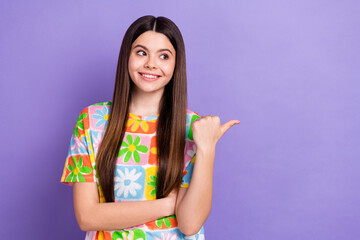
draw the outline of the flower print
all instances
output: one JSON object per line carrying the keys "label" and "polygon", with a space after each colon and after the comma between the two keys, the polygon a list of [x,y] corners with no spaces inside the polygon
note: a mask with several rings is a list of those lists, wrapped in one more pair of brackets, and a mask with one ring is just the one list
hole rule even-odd
{"label": "flower print", "polygon": [[196,153],[191,159],[187,166],[186,167],[185,171],[183,173],[182,181],[181,186],[184,187],[188,187],[190,182],[191,176],[192,178],[192,173],[194,165],[194,164],[196,157]]}
{"label": "flower print", "polygon": [[190,148],[187,152],[188,155],[190,156],[194,156],[196,152],[196,146],[194,143],[191,150]]}
{"label": "flower print", "polygon": [[[93,147],[95,149],[96,153],[100,145],[102,138],[102,134],[99,132],[93,131],[92,137]],[[95,134],[94,132],[98,133],[97,134],[95,138]]]}
{"label": "flower print", "polygon": [[96,111],[97,114],[93,114],[92,117],[94,119],[98,119],[98,120],[95,125],[96,128],[100,127],[108,121],[109,117],[109,111],[107,107],[105,106],[103,106],[102,111],[98,109]]}
{"label": "flower print", "polygon": [[150,147],[149,156],[147,160],[147,163],[151,165],[158,165],[157,154],[157,146],[156,135],[155,135],[151,137]]}
{"label": "flower print", "polygon": [[185,137],[186,139],[188,135],[191,122],[191,119],[189,114],[187,114],[186,117],[186,126]]}
{"label": "flower print", "polygon": [[98,179],[98,177],[96,169],[96,164],[94,164],[93,167],[95,174],[95,178]]}
{"label": "flower print", "polygon": [[152,187],[153,187],[155,188],[151,190],[150,195],[152,196],[156,196],[156,190],[157,182],[156,184],[157,180],[157,177],[153,175],[149,175],[151,176],[149,178],[152,180],[149,182],[147,182],[147,186],[148,185]]}
{"label": "flower print", "polygon": [[125,173],[120,170],[117,170],[117,174],[118,173],[120,177],[116,177],[113,179],[117,182],[115,185],[115,192],[118,188],[117,196],[121,196],[124,192],[124,197],[127,198],[130,191],[130,193],[134,198],[136,195],[136,190],[140,190],[142,187],[139,183],[135,182],[140,176],[141,176],[142,172],[136,173],[136,169],[133,169],[130,173],[128,169],[129,168],[125,168]]}
{"label": "flower print", "polygon": [[146,238],[145,233],[143,230],[139,229],[133,229],[135,230],[125,231],[116,231],[112,233],[112,239],[121,240],[145,240]]}
{"label": "flower print", "polygon": [[172,225],[170,220],[168,219],[170,218],[174,219],[177,218],[173,215],[171,215],[171,216],[160,218],[156,220],[156,224],[159,228],[163,228],[163,224],[168,228],[172,227],[170,226]]}
{"label": "flower print", "polygon": [[167,233],[162,232],[161,234],[161,238],[155,237],[157,236],[153,237],[156,239],[154,240],[176,240],[177,238],[177,233],[171,234],[173,233],[168,232],[166,236],[165,234]]}
{"label": "flower print", "polygon": [[144,194],[146,199],[149,200],[155,200],[156,198],[157,180],[157,176],[158,166],[150,166],[145,169],[144,190]]}
{"label": "flower print", "polygon": [[69,175],[67,177],[65,181],[67,182],[71,180],[71,182],[76,182],[77,179],[80,182],[85,182],[85,180],[83,174],[90,174],[91,172],[91,168],[87,166],[83,166],[83,161],[81,157],[82,156],[79,156],[79,160],[78,162],[74,156],[72,156],[73,162],[74,165],[69,164],[68,166],[68,170],[71,171]]}
{"label": "flower print", "polygon": [[185,236],[184,240],[185,239],[192,240],[205,240],[204,234],[198,233],[195,234],[190,236]]}
{"label": "flower print", "polygon": [[[145,229],[143,228],[147,225],[143,224],[138,224],[140,225],[137,225],[130,227],[122,229],[124,231],[125,231],[134,230],[132,231],[139,229]],[[117,200],[117,201],[122,202],[126,202],[126,200],[121,201]]]}
{"label": "flower print", "polygon": [[151,153],[153,154],[157,154],[157,148],[156,147],[152,147],[150,150]]}
{"label": "flower print", "polygon": [[111,101],[105,101],[107,102],[103,102],[92,104],[95,105],[111,105]]}
{"label": "flower print", "polygon": [[71,151],[75,154],[83,154],[81,153],[90,154],[88,155],[92,154],[92,152],[87,146],[85,143],[88,143],[88,137],[86,136],[81,136],[80,138],[75,136],[73,136],[71,140]]}
{"label": "flower print", "polygon": [[88,114],[86,113],[82,113],[78,118],[74,128],[73,133],[76,137],[79,137],[79,129],[82,130],[84,130],[84,124],[82,120],[88,116]]}
{"label": "flower print", "polygon": [[160,114],[155,114],[157,115],[147,116],[143,117],[143,120],[147,121],[154,122],[158,119],[159,115]]}
{"label": "flower print", "polygon": [[148,131],[149,127],[148,123],[144,120],[142,120],[139,116],[129,113],[129,118],[126,124],[126,128],[127,127],[133,126],[131,127],[131,131],[135,132],[139,127],[140,126],[146,132]]}
{"label": "flower print", "polygon": [[124,147],[119,152],[118,158],[124,155],[126,153],[124,160],[124,163],[127,163],[133,154],[133,157],[136,163],[140,163],[140,157],[139,152],[143,153],[147,153],[149,148],[144,145],[139,145],[141,140],[139,136],[135,136],[135,141],[131,135],[126,135],[127,143],[124,141],[122,141],[121,146]]}
{"label": "flower print", "polygon": [[153,230],[159,230],[172,229],[178,226],[178,223],[175,215],[171,215],[171,216],[161,218],[145,223],[148,229]]}
{"label": "flower print", "polygon": [[194,112],[196,114],[192,115],[191,120],[189,126],[188,132],[188,136],[187,137],[191,140],[193,141],[193,135],[191,123],[197,119],[201,117],[196,113]]}
{"label": "flower print", "polygon": [[127,237],[125,232],[122,233],[122,235],[123,239],[126,240],[133,240],[134,238],[134,233],[131,231],[130,231],[128,236]]}
{"label": "flower print", "polygon": [[83,151],[80,151],[86,149],[86,147],[82,141],[78,137],[74,136],[71,140],[72,140],[71,143],[72,143],[71,146],[71,151],[73,151],[75,153],[80,153]]}
{"label": "flower print", "polygon": [[144,132],[148,132],[149,128],[149,126],[148,122],[152,122],[153,123],[157,121],[158,115],[148,116],[144,117],[144,119],[141,119],[141,117],[133,114],[129,113],[129,118],[126,124],[126,127],[131,127],[131,131],[135,132],[140,127]]}
{"label": "flower print", "polygon": [[97,231],[96,234],[95,238],[90,238],[88,239],[104,240],[109,240],[113,239],[111,237],[111,233],[106,231]]}

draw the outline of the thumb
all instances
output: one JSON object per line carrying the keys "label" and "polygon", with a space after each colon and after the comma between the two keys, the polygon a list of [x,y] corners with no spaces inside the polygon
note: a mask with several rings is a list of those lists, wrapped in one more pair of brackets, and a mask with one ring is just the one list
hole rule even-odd
{"label": "thumb", "polygon": [[240,121],[238,120],[231,120],[227,122],[220,126],[221,133],[221,137],[228,129],[229,131],[229,128],[236,124],[240,123]]}

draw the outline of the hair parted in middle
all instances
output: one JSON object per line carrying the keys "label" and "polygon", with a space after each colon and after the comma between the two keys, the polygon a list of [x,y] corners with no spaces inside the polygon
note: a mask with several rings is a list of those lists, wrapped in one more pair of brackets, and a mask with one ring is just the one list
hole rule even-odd
{"label": "hair parted in middle", "polygon": [[115,85],[107,127],[98,151],[96,158],[96,169],[99,180],[101,190],[104,196],[106,202],[114,202],[114,174],[119,150],[125,134],[125,129],[129,111],[129,104],[131,100],[131,91],[134,86],[128,71],[128,63],[130,55],[132,43],[143,33],[147,31],[153,31],[164,34],[170,41],[176,52],[175,68],[171,79],[165,87],[160,103],[159,110],[159,117],[157,122],[156,137],[158,168],[156,184],[156,199],[163,198],[167,196],[173,189],[179,190],[182,180],[184,164],[185,133],[186,129],[187,95],[186,62],[184,41],[181,33],[177,26],[169,19],[165,17],[156,17],[148,15],[139,18],[129,26],[125,34],[120,49],[115,80]]}

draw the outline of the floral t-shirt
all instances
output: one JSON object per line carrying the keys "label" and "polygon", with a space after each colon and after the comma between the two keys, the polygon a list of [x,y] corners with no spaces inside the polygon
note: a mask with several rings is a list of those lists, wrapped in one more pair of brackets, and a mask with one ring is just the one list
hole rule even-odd
{"label": "floral t-shirt", "polygon": [[[119,151],[114,176],[114,190],[115,202],[136,201],[152,200],[156,199],[156,184],[158,165],[157,159],[156,130],[158,115],[148,116],[140,116],[129,113],[123,141]],[[107,125],[111,106],[111,101],[107,101],[90,105],[81,111],[74,128],[67,157],[65,163],[61,179],[62,183],[72,186],[72,182],[97,182],[99,197],[101,203],[105,202],[100,186],[96,172],[96,155]],[[204,239],[204,225],[195,235],[189,236],[184,235],[177,227],[176,215],[172,215],[165,217],[136,226],[118,231],[87,231],[85,240],[105,239],[113,240],[117,239],[126,240],[162,240],[189,239],[200,240]],[[195,159],[196,147],[192,135],[191,122],[200,117],[198,113],[188,110],[186,120],[186,142],[184,152],[184,169],[181,187],[188,187],[190,182]]]}

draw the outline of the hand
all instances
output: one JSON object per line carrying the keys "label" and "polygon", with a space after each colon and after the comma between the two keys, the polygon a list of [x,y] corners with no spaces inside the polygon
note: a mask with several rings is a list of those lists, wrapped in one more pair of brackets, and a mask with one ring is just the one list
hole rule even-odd
{"label": "hand", "polygon": [[176,189],[173,189],[165,199],[167,200],[167,215],[165,216],[169,216],[175,214],[176,202],[178,194],[178,190],[177,192]]}
{"label": "hand", "polygon": [[207,115],[209,116],[204,116],[199,118],[192,122],[191,127],[192,125],[193,137],[197,149],[209,149],[214,148],[217,142],[224,134],[229,128],[236,124],[241,122],[238,120],[231,120],[220,126],[220,117],[212,115]]}

